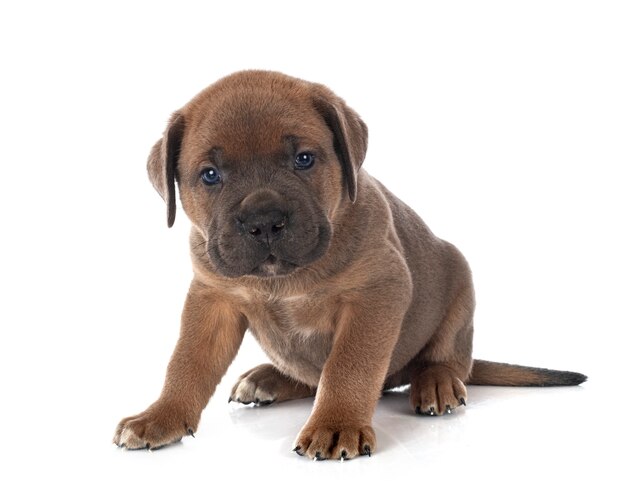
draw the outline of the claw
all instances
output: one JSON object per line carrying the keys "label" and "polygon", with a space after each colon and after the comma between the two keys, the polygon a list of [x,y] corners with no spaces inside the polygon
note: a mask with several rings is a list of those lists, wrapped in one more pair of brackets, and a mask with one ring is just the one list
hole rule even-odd
{"label": "claw", "polygon": [[321,452],[317,451],[313,460],[316,461],[320,460],[324,460],[326,459],[321,456]]}
{"label": "claw", "polygon": [[452,409],[451,409],[450,405],[446,405],[446,412],[447,414],[451,414],[452,413]]}
{"label": "claw", "polygon": [[466,402],[464,398],[462,396],[459,400],[460,404],[464,406],[466,406]]}
{"label": "claw", "polygon": [[431,415],[431,416],[435,415],[435,411],[434,407],[430,407],[429,411],[429,415]]}
{"label": "claw", "polygon": [[371,449],[369,445],[365,445],[364,448],[364,454],[362,455],[369,455],[367,456],[371,457]]}
{"label": "claw", "polygon": [[150,443],[146,443],[146,444],[145,448],[149,451],[152,449],[149,447],[151,447]]}
{"label": "claw", "polygon": [[340,460],[343,461],[347,459],[348,457],[347,451],[346,450],[342,450],[340,456]]}
{"label": "claw", "polygon": [[301,447],[299,445],[297,446],[292,450],[295,452],[300,456],[301,456],[305,455],[300,451]]}
{"label": "claw", "polygon": [[233,398],[231,397],[229,397],[228,402],[229,403],[233,401]]}
{"label": "claw", "polygon": [[194,432],[192,428],[188,428],[187,431],[188,435],[193,436],[191,437],[195,438]]}

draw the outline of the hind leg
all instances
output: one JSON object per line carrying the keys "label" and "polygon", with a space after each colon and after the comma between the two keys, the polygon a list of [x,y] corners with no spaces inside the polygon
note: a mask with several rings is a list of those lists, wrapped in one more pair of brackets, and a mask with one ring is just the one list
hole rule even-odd
{"label": "hind leg", "polygon": [[401,370],[386,380],[385,388],[391,388],[410,383],[410,406],[417,414],[438,415],[450,413],[460,405],[465,405],[467,400],[467,391],[464,384],[468,380],[472,364],[473,312],[474,306],[473,291],[470,285],[458,291],[439,327],[428,342],[412,360]]}
{"label": "hind leg", "polygon": [[[467,322],[449,316],[429,343],[416,357],[411,363],[408,375],[411,388],[410,393],[410,405],[417,414],[440,415],[452,412],[456,407],[467,404],[467,391],[464,384],[467,380],[471,371],[472,357],[471,359],[473,328],[471,321]],[[452,312],[453,317],[460,313]]]}
{"label": "hind leg", "polygon": [[467,391],[464,384],[469,376],[472,364],[473,317],[474,303],[473,290],[471,283],[459,289],[447,310],[446,315],[428,343],[406,367],[410,385],[410,406],[417,414],[440,415],[452,412],[456,407],[467,404]]}
{"label": "hind leg", "polygon": [[258,405],[268,405],[274,402],[280,402],[288,400],[315,396],[316,389],[295,380],[281,373],[277,368],[270,364],[262,364],[250,370],[242,375],[233,387],[229,401],[234,401],[246,404],[254,403]]}

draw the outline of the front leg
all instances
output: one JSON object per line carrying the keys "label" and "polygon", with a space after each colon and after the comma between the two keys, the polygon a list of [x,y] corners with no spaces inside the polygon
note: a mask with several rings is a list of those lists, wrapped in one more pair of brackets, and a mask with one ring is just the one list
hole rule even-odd
{"label": "front leg", "polygon": [[405,309],[398,306],[397,300],[388,311],[377,311],[376,299],[366,298],[361,301],[345,304],[340,310],[333,347],[323,369],[312,414],[296,439],[294,451],[313,459],[349,459],[358,455],[371,455],[375,448],[376,440],[371,423],[375,407],[380,395],[393,350],[398,338]]}
{"label": "front leg", "polygon": [[117,427],[113,442],[119,446],[131,449],[154,449],[177,441],[186,435],[193,435],[197,428],[201,413],[240,347],[247,325],[245,318],[226,300],[207,287],[193,280],[188,294],[182,316],[180,337],[169,364],[163,389],[159,399],[141,414],[123,419]]}

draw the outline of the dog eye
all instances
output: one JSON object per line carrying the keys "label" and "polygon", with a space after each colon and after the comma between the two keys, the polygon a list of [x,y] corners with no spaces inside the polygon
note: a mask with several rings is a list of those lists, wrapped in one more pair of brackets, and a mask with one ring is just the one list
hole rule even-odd
{"label": "dog eye", "polygon": [[200,176],[202,181],[207,185],[215,185],[221,182],[221,177],[217,169],[213,167],[210,167],[203,169]]}
{"label": "dog eye", "polygon": [[295,168],[301,170],[310,168],[314,165],[315,158],[313,154],[309,152],[302,152],[297,154],[295,158]]}

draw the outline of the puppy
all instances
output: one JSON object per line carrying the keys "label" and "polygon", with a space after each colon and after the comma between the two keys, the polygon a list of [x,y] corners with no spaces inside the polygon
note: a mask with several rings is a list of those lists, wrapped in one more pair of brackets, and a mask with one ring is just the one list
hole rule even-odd
{"label": "puppy", "polygon": [[367,149],[367,127],[357,114],[326,87],[272,72],[244,71],[228,76],[205,89],[172,116],[162,138],[153,146],[148,161],[149,178],[167,204],[167,224],[172,227],[176,212],[175,183],[179,187],[181,205],[193,224],[190,245],[194,274],[183,311],[180,337],[170,361],[161,397],[144,412],[120,421],[113,442],[129,449],[155,449],[195,433],[201,413],[238,350],[248,328],[272,361],[244,373],[232,389],[231,400],[262,405],[315,395],[313,410],[294,443],[296,453],[316,459],[348,459],[373,452],[377,446],[371,418],[382,390],[410,384],[409,406],[416,414],[441,415],[467,403],[466,384],[535,386],[577,385],[587,378],[580,374],[472,360],[474,295],[470,270],[459,250],[436,237],[415,213],[361,168]]}

